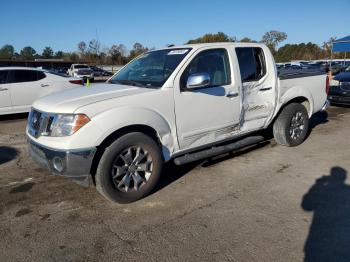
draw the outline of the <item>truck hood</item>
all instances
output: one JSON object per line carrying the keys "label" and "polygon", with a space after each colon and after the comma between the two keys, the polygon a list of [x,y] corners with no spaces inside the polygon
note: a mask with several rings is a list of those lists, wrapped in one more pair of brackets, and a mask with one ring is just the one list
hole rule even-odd
{"label": "truck hood", "polygon": [[135,95],[142,94],[142,93],[155,91],[155,89],[113,84],[104,83],[102,84],[94,84],[88,87],[79,87],[59,92],[40,98],[34,102],[32,106],[37,109],[44,112],[61,113],[74,113],[77,109],[86,105],[110,99],[114,99],[119,97]]}

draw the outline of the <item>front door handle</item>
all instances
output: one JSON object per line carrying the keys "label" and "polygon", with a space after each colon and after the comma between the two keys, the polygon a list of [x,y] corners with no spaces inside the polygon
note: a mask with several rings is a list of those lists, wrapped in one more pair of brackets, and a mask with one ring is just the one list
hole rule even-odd
{"label": "front door handle", "polygon": [[237,97],[239,95],[238,92],[230,91],[232,92],[228,92],[226,95],[226,97],[230,97],[229,98],[233,97]]}
{"label": "front door handle", "polygon": [[7,91],[9,89],[7,88],[0,88],[0,91]]}
{"label": "front door handle", "polygon": [[261,91],[267,91],[272,89],[272,87],[262,87],[258,90]]}
{"label": "front door handle", "polygon": [[41,87],[46,87],[50,85],[47,84],[41,84]]}

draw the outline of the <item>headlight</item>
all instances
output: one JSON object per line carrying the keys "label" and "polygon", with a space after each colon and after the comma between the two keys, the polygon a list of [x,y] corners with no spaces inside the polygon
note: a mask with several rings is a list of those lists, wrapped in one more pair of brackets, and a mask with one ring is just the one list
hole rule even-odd
{"label": "headlight", "polygon": [[53,114],[50,118],[52,122],[51,123],[48,127],[48,131],[43,135],[57,137],[69,136],[73,134],[90,121],[89,117],[83,114]]}
{"label": "headlight", "polygon": [[340,84],[341,83],[337,80],[332,79],[330,82],[330,86],[339,86]]}

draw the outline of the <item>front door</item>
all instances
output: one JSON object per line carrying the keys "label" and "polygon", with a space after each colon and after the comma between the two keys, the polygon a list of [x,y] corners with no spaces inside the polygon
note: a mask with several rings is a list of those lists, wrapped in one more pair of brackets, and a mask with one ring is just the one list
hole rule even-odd
{"label": "front door", "polygon": [[[187,149],[226,139],[239,129],[240,109],[239,86],[234,80],[232,76],[232,52],[223,48],[218,49],[204,49],[197,51],[179,73],[176,77],[174,85],[175,99],[175,109],[177,130],[179,145],[181,149]],[[192,90],[185,90],[187,80],[189,76],[198,73],[207,73],[210,77],[210,83],[208,87]]]}

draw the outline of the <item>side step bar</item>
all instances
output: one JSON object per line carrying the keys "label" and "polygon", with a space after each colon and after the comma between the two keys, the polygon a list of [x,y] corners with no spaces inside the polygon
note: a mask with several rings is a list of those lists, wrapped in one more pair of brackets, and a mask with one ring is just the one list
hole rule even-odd
{"label": "side step bar", "polygon": [[174,159],[174,163],[177,165],[181,165],[202,159],[211,157],[226,153],[232,151],[240,149],[251,145],[259,143],[264,141],[264,137],[262,136],[250,136],[237,141],[232,143],[219,146],[214,146],[208,149],[192,153],[188,153],[182,156],[178,157]]}

